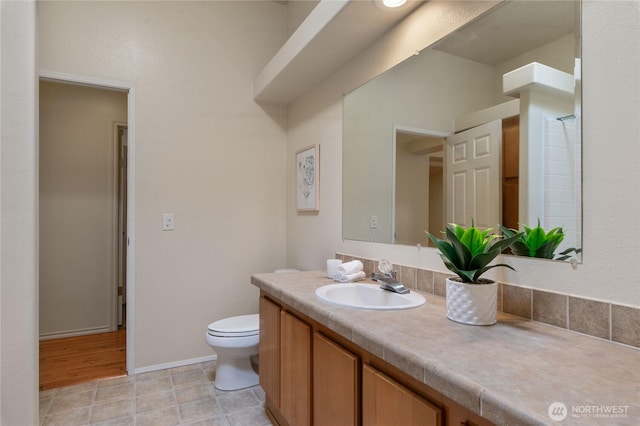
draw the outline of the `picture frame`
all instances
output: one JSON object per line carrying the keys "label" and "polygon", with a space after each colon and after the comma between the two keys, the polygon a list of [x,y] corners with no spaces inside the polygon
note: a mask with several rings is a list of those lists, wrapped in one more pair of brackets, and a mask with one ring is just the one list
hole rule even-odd
{"label": "picture frame", "polygon": [[295,159],[296,177],[296,208],[298,212],[313,211],[319,211],[319,144],[314,144],[296,151]]}

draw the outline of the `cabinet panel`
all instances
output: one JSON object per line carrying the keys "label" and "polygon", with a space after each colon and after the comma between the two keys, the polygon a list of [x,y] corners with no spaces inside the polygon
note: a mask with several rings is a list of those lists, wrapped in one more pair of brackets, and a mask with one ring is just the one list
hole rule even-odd
{"label": "cabinet panel", "polygon": [[493,423],[492,423],[458,404],[454,401],[445,397],[443,401],[447,411],[445,422],[446,426],[493,426]]}
{"label": "cabinet panel", "polygon": [[260,332],[259,339],[259,376],[260,384],[268,396],[276,406],[279,406],[280,394],[280,307],[261,296],[259,304]]}
{"label": "cabinet panel", "polygon": [[291,425],[302,426],[311,424],[311,327],[285,311],[281,311],[280,382],[280,411]]}
{"label": "cabinet panel", "polygon": [[[365,426],[420,425],[458,426],[463,425],[487,426],[491,423],[425,385],[390,366],[383,367],[384,373],[371,365],[385,365],[383,361],[329,329],[287,306],[270,300],[262,295],[260,301],[260,382],[266,393],[265,411],[273,423],[283,426],[324,426],[361,425]],[[438,401],[436,406],[429,401]]]}
{"label": "cabinet panel", "polygon": [[363,365],[362,382],[362,417],[364,426],[404,425],[409,426],[441,426],[441,409],[431,404],[384,374],[368,365]]}
{"label": "cabinet panel", "polygon": [[313,338],[313,414],[314,426],[345,426],[358,424],[358,357],[334,343],[319,333],[315,332]]}

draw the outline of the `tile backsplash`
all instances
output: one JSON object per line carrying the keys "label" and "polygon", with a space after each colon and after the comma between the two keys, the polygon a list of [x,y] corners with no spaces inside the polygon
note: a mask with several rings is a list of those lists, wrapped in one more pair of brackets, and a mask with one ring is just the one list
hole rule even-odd
{"label": "tile backsplash", "polygon": [[[620,305],[608,302],[582,298],[576,296],[518,286],[499,282],[498,299],[498,310],[510,314],[599,338],[640,348],[640,308]],[[398,272],[399,280],[408,288],[434,294],[442,297],[446,296],[445,279],[452,274],[394,264],[394,270]],[[365,273],[369,276],[375,271],[377,260],[364,258],[352,255],[337,253],[336,258],[346,261],[357,259],[363,262]]]}

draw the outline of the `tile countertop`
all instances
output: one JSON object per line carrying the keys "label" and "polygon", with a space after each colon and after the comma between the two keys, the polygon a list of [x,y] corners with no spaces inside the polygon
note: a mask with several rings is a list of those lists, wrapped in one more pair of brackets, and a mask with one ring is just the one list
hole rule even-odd
{"label": "tile countertop", "polygon": [[[513,425],[546,424],[583,424],[640,425],[640,350],[510,315],[498,312],[498,323],[492,326],[472,326],[459,324],[447,319],[444,298],[425,293],[426,304],[414,309],[387,311],[353,309],[325,302],[314,295],[317,287],[335,282],[327,278],[324,271],[254,274],[251,279],[252,284],[279,300],[345,337],[357,345],[496,424]],[[547,415],[550,405],[557,402],[565,404],[569,413],[563,421],[556,423]]]}

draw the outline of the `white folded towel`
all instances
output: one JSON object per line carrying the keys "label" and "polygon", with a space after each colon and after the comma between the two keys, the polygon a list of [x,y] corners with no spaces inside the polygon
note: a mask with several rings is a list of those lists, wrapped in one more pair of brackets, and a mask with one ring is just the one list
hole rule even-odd
{"label": "white folded towel", "polygon": [[363,271],[363,263],[358,260],[352,260],[354,261],[347,262],[340,265],[335,269],[337,274],[349,275],[354,274],[358,272]]}
{"label": "white folded towel", "polygon": [[343,283],[348,283],[362,280],[366,278],[366,275],[364,271],[361,271],[350,274],[346,274],[339,272],[338,271],[334,277],[334,280]]}

